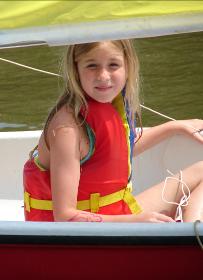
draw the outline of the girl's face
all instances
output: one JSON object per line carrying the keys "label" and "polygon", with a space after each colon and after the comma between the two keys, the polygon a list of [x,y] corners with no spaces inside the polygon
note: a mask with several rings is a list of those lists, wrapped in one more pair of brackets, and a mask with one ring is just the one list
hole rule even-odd
{"label": "girl's face", "polygon": [[85,55],[81,56],[78,61],[78,71],[81,84],[83,89],[86,93],[88,95],[97,101],[102,103],[111,102],[118,94],[124,88],[126,81],[126,69],[124,56],[122,51],[111,42],[102,42],[96,47],[90,51]]}

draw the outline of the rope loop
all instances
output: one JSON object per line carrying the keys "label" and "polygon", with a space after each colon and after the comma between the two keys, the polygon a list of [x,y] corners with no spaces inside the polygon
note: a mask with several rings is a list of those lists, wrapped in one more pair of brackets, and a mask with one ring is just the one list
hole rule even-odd
{"label": "rope loop", "polygon": [[[171,176],[166,177],[162,191],[162,200],[167,203],[175,205],[177,205],[175,217],[175,221],[179,222],[183,222],[183,218],[182,207],[186,207],[188,204],[190,197],[190,190],[186,183],[183,180],[182,170],[180,170],[180,178],[178,178],[174,177],[175,176],[171,171],[167,170],[168,173],[173,176],[172,178]],[[164,195],[167,184],[167,181],[170,179],[174,180],[178,182],[178,187],[181,186],[181,190],[183,195],[179,203],[172,201],[168,201],[165,197],[165,195]]]}
{"label": "rope loop", "polygon": [[195,235],[197,239],[199,245],[202,250],[203,250],[203,244],[200,238],[198,228],[198,224],[202,223],[201,222],[200,220],[196,220],[194,223],[194,229]]}

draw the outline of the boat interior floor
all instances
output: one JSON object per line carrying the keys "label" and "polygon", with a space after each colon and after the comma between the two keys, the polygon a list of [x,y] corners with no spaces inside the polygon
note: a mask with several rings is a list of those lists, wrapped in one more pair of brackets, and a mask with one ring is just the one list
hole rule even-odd
{"label": "boat interior floor", "polygon": [[[0,199],[0,221],[24,221],[24,204],[23,200],[14,200]],[[16,214],[17,213],[19,214]]]}

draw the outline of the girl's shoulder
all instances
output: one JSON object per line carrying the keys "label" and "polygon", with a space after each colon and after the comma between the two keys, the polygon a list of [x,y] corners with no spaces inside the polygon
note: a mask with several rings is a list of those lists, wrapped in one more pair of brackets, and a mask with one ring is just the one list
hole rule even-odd
{"label": "girl's shoulder", "polygon": [[46,169],[50,169],[50,152],[54,150],[60,151],[60,153],[65,154],[65,151],[69,149],[73,149],[73,146],[79,147],[79,143],[80,139],[78,126],[74,117],[73,110],[64,106],[59,110],[57,111],[49,123],[46,134],[43,132],[39,140],[38,146],[38,150],[39,160]]}
{"label": "girl's shoulder", "polygon": [[58,137],[67,137],[67,134],[71,134],[72,137],[73,135],[75,139],[79,141],[79,127],[75,118],[73,110],[65,105],[58,111],[57,111],[51,120],[48,127],[47,134],[47,139],[49,143],[49,147]]}
{"label": "girl's shoulder", "polygon": [[50,127],[55,128],[59,125],[64,125],[62,124],[69,126],[77,126],[76,119],[75,120],[73,109],[72,109],[66,105],[63,105],[55,114],[51,120],[49,126]]}

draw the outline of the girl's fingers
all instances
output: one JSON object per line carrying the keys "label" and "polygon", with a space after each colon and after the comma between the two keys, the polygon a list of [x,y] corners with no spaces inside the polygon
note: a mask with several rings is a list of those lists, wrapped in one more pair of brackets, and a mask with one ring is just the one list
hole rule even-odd
{"label": "girl's fingers", "polygon": [[175,220],[168,216],[163,214],[157,213],[157,218],[159,221],[166,222],[175,222]]}
{"label": "girl's fingers", "polygon": [[170,217],[166,215],[162,214],[158,212],[143,212],[141,213],[133,216],[134,218],[133,222],[143,222],[158,223],[175,222],[175,220],[174,220]]}
{"label": "girl's fingers", "polygon": [[198,142],[203,143],[203,131],[197,132],[199,131],[195,132],[194,131],[193,135],[197,141],[200,141]]}

